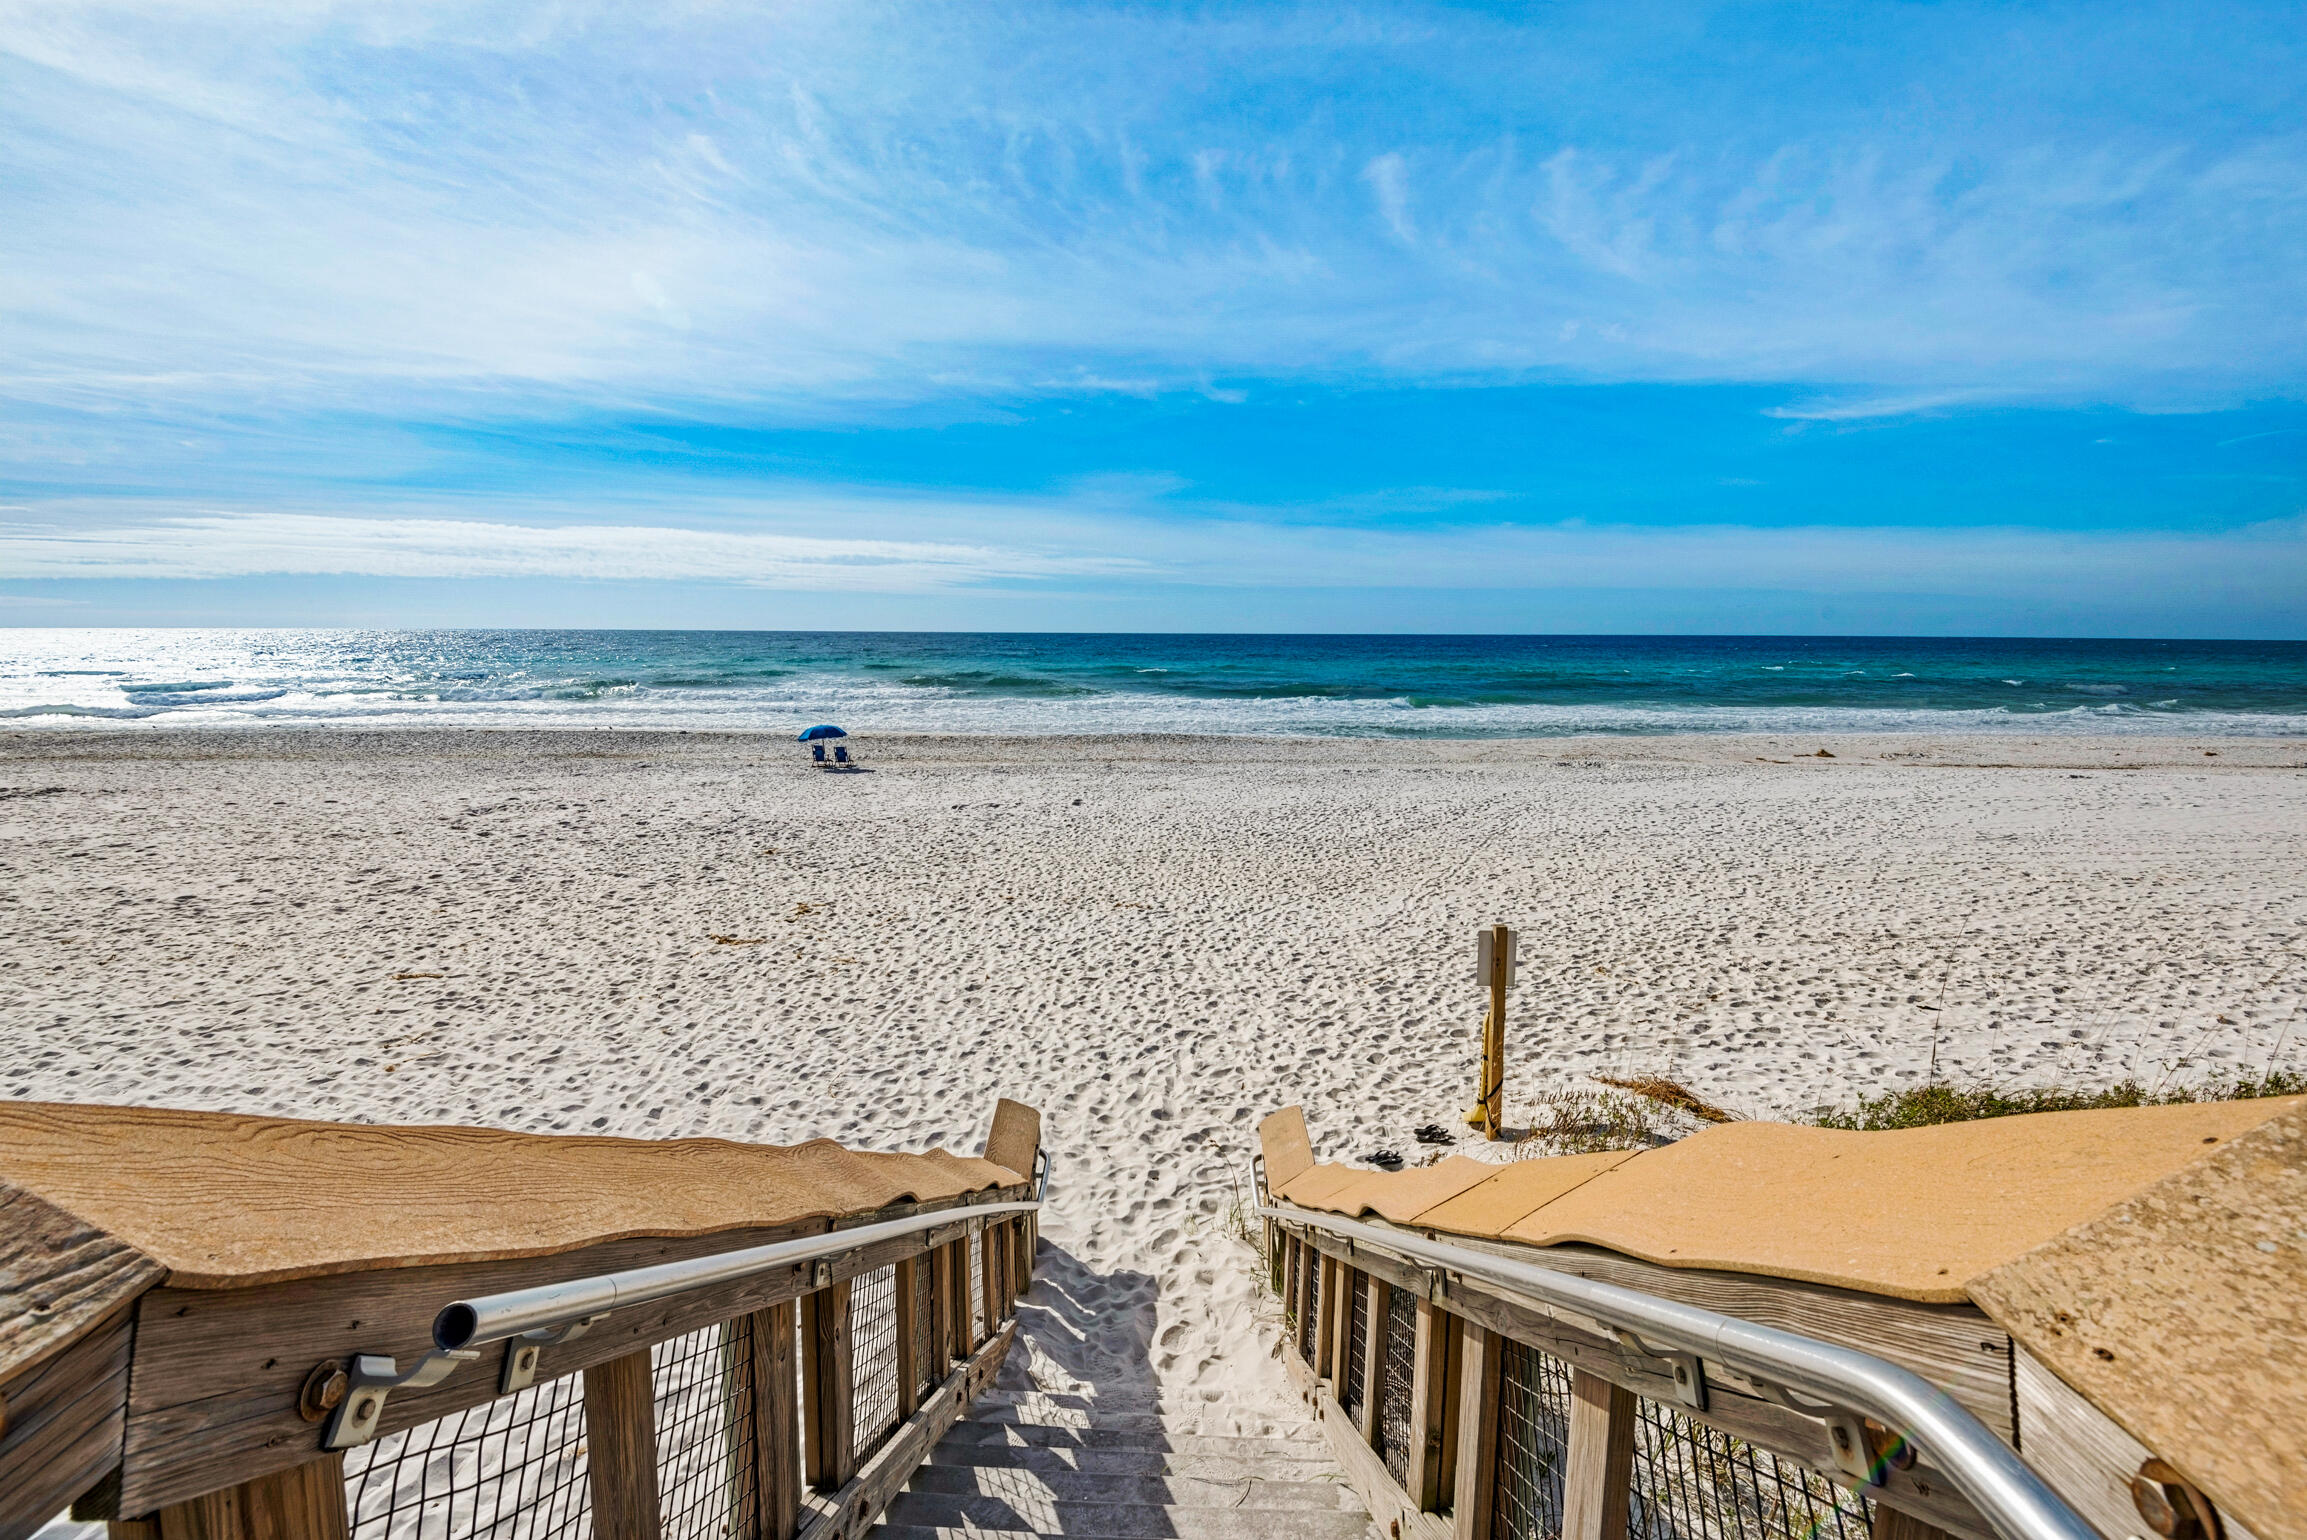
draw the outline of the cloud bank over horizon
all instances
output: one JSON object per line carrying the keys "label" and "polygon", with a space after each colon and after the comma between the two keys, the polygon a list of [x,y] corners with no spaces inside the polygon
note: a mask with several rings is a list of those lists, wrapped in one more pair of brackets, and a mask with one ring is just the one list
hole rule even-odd
{"label": "cloud bank over horizon", "polygon": [[[714,504],[685,557],[651,551],[659,581],[887,586],[1184,581],[1314,584],[1354,552],[1461,587],[1655,563],[1865,593],[1886,561],[1979,597],[1984,624],[2075,578],[2143,589],[2175,571],[2293,572],[2307,478],[2307,42],[2278,5],[1560,6],[1539,14],[1471,8],[734,6],[268,0],[228,6],[0,0],[1,233],[0,582],[127,574],[191,581],[261,550],[335,548],[345,565],[247,568],[282,575],[467,559],[498,575],[617,562],[609,529],[681,529],[678,508]],[[1389,432],[1450,447],[1424,463],[1331,475]],[[1390,503],[1385,533],[1323,537],[1352,501]],[[1645,532],[1602,562],[1598,534],[1529,534],[1574,518]],[[1279,554],[1259,565],[1208,560],[1232,530]],[[1975,531],[1930,541],[1861,538],[1880,521]],[[863,489],[833,534],[806,512]],[[2046,531],[2020,558],[1991,531]]]}

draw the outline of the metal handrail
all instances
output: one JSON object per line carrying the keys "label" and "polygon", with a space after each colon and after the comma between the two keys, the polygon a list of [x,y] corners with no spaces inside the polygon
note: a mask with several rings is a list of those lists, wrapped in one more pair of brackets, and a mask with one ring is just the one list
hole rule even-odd
{"label": "metal handrail", "polygon": [[700,1288],[734,1282],[794,1264],[836,1257],[879,1242],[961,1222],[1038,1210],[1039,1201],[1018,1201],[950,1209],[744,1249],[452,1302],[435,1316],[433,1339],[442,1351],[490,1345],[513,1337],[561,1333],[580,1324],[588,1326],[610,1310],[643,1304]]}
{"label": "metal handrail", "polygon": [[451,1302],[437,1312],[432,1329],[435,1349],[404,1373],[391,1356],[358,1354],[351,1358],[346,1386],[325,1431],[322,1448],[336,1451],[369,1442],[375,1435],[387,1396],[395,1390],[428,1388],[443,1381],[462,1364],[477,1361],[484,1346],[509,1343],[499,1393],[508,1394],[532,1384],[541,1347],[575,1340],[612,1310],[632,1307],[707,1287],[736,1282],[798,1264],[828,1261],[877,1243],[958,1224],[971,1226],[989,1218],[1039,1211],[1038,1191],[1034,1200],[965,1205],[758,1246]]}
{"label": "metal handrail", "polygon": [[[2100,1540],[2099,1534],[1974,1416],[1917,1374],[1863,1352],[1577,1275],[1282,1204],[1260,1208],[1261,1216],[1305,1225],[1564,1307],[1680,1353],[1702,1355],[1748,1378],[1789,1408],[1815,1416],[1845,1409],[1873,1419],[1923,1451],[1997,1531],[2011,1540]],[[1806,1407],[1785,1396],[1791,1390],[1825,1404]]]}

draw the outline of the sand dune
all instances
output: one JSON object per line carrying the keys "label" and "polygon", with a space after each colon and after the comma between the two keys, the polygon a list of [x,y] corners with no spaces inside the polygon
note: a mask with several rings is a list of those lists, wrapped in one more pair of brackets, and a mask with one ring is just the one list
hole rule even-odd
{"label": "sand dune", "polygon": [[974,1149],[996,1093],[1039,1104],[1056,1164],[1048,1237],[1066,1251],[1065,1291],[1133,1340],[1037,1342],[1045,1384],[1146,1363],[1175,1389],[1258,1382],[1265,1370],[1239,1361],[1254,1288],[1223,1228],[1262,1112],[1301,1100],[1326,1159],[1392,1144],[1463,1105],[1482,999],[1471,981],[1472,930],[1501,917],[1524,930],[1508,1108],[1594,1072],[1664,1072],[1741,1111],[1777,1116],[1917,1078],[1934,1045],[1944,1074],[2083,1083],[2307,1062],[2307,745],[2296,742],[1669,739],[1454,743],[1220,740],[866,741],[867,775],[817,775],[778,739],[674,734],[237,732],[17,735],[0,742],[0,1095],[222,1107],[296,1115]]}

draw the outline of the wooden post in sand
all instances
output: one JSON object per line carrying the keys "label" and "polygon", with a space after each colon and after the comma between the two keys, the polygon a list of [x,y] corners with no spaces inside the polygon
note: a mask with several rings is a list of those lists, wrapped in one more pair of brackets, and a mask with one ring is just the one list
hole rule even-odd
{"label": "wooden post in sand", "polygon": [[1478,933],[1477,981],[1486,984],[1490,991],[1490,1007],[1483,1026],[1476,1102],[1467,1111],[1466,1122],[1481,1129],[1489,1139],[1502,1137],[1505,1014],[1507,991],[1514,977],[1516,934],[1507,926],[1500,924]]}

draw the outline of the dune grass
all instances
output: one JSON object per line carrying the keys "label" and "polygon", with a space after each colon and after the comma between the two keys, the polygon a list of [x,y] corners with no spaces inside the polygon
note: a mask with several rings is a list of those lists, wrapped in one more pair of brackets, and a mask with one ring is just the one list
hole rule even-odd
{"label": "dune grass", "polygon": [[1902,1129],[2020,1114],[2236,1100],[2307,1094],[2307,1072],[2271,1069],[2177,1087],[2149,1089],[2133,1079],[2093,1091],[2059,1087],[2010,1090],[1984,1084],[1964,1086],[1938,1082],[1859,1099],[1855,1109],[1822,1109],[1808,1120],[1817,1126],[1862,1131]]}

